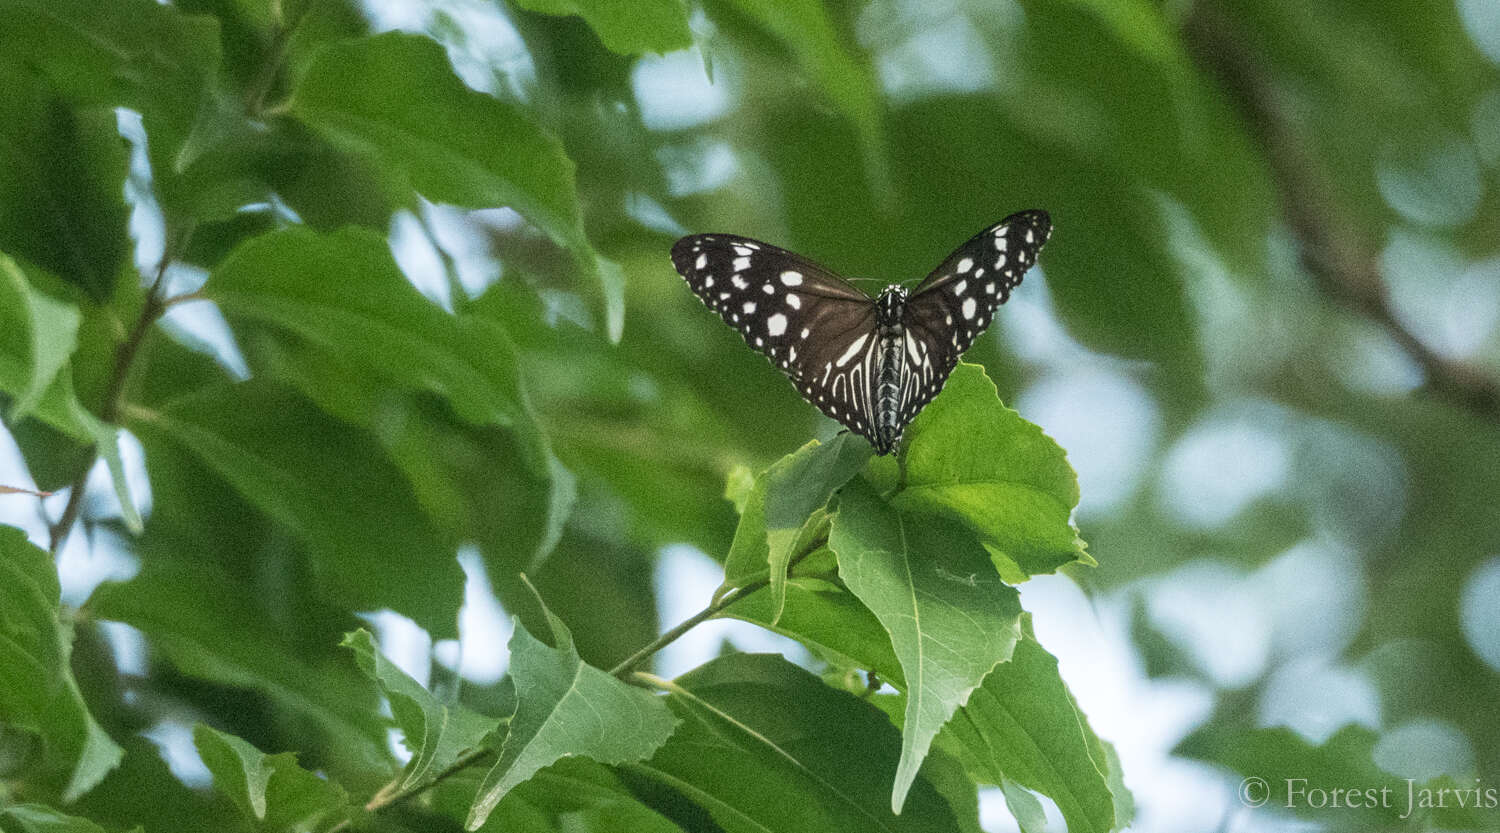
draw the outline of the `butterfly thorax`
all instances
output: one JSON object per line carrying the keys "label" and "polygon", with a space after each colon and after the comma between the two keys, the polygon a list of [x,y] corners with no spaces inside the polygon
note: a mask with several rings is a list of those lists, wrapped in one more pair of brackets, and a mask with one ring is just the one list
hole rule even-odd
{"label": "butterfly thorax", "polygon": [[875,417],[876,449],[882,454],[887,453],[900,441],[903,427],[898,420],[902,371],[905,358],[904,346],[905,330],[903,319],[907,297],[907,289],[893,285],[886,288],[877,299],[877,332],[880,342],[878,350],[879,360]]}

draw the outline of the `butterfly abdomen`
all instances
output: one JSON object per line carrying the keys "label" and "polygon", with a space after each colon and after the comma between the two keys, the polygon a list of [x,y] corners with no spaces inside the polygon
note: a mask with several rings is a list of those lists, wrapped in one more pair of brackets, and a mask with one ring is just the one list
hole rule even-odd
{"label": "butterfly abdomen", "polygon": [[880,363],[877,375],[876,407],[874,416],[875,446],[880,455],[890,452],[900,440],[903,427],[899,419],[902,374],[905,362],[904,346],[906,338],[905,328],[902,322],[907,292],[901,286],[890,286],[877,299],[877,332],[880,339],[879,351]]}

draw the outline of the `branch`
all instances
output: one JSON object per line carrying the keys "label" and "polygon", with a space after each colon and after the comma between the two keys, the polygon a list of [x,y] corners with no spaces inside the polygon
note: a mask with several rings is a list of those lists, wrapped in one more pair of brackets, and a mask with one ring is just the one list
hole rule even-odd
{"label": "branch", "polygon": [[[166,308],[160,294],[167,268],[175,258],[175,252],[185,247],[191,232],[182,235],[176,242],[168,240],[145,298],[140,313],[126,338],[117,348],[112,369],[98,415],[99,419],[106,423],[114,423],[118,420],[123,404],[125,386],[132,366],[146,335],[152,326],[164,313]],[[92,459],[71,485],[68,500],[61,516],[50,528],[50,550],[56,555],[80,515],[88,476],[93,467]]]}
{"label": "branch", "polygon": [[1308,149],[1278,91],[1262,63],[1214,3],[1197,2],[1185,22],[1183,35],[1199,64],[1217,76],[1263,150],[1284,213],[1299,244],[1303,264],[1321,290],[1331,298],[1378,324],[1423,368],[1430,390],[1488,419],[1500,421],[1500,381],[1472,367],[1437,354],[1399,321],[1391,306],[1373,246],[1363,240],[1354,223],[1339,207],[1326,172]]}

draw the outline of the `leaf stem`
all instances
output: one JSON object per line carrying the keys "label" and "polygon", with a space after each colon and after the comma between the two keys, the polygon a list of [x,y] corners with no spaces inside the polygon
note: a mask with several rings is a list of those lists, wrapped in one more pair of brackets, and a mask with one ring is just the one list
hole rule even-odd
{"label": "leaf stem", "polygon": [[[399,782],[399,778],[380,790],[366,804],[363,810],[373,813],[407,801],[424,793],[443,781],[476,764],[493,755],[494,751],[488,748],[478,748],[465,753],[431,779],[420,784],[399,790],[391,790],[392,785]],[[354,820],[347,818],[328,829],[327,833],[339,833],[353,828]]]}
{"label": "leaf stem", "polygon": [[[714,617],[725,609],[754,592],[770,584],[769,576],[741,586],[717,598],[702,610],[665,632],[610,670],[611,674],[626,681],[638,665],[703,622]],[[826,542],[826,538],[819,538],[812,542],[788,561],[788,570],[810,555]]]}

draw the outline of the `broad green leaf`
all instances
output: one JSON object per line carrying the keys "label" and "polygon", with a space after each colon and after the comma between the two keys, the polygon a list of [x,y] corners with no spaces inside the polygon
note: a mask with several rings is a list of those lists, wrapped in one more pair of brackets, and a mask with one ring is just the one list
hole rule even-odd
{"label": "broad green leaf", "polygon": [[832,495],[860,469],[872,454],[868,443],[850,433],[843,433],[826,444],[812,441],[771,466],[756,482],[745,505],[725,567],[725,588],[740,586],[769,572],[773,624],[784,606],[788,565],[799,547],[809,545],[821,518],[816,513],[827,504]]}
{"label": "broad green leaf", "polygon": [[953,811],[926,777],[918,777],[900,816],[889,810],[889,779],[899,753],[899,734],[881,711],[854,696],[825,685],[817,677],[775,655],[728,654],[672,681],[657,680],[671,692],[670,704],[684,723],[650,761],[619,769],[649,805],[655,795],[696,803],[718,828],[731,833],[775,831],[960,831]]}
{"label": "broad green leaf", "polygon": [[955,740],[971,773],[986,782],[1004,787],[1009,781],[1053,799],[1072,833],[1106,833],[1117,828],[1106,750],[1077,709],[1057,669],[1057,661],[1029,635],[1018,642],[1009,661],[996,666],[944,730],[945,737]]}
{"label": "broad green leaf", "polygon": [[0,808],[0,829],[10,833],[105,833],[105,829],[97,824],[85,818],[65,814],[53,808],[37,804],[17,804]]}
{"label": "broad green leaf", "polygon": [[40,741],[39,758],[28,767],[39,775],[39,779],[55,789],[63,802],[73,802],[104,778],[119,762],[123,751],[111,740],[89,712],[70,668],[73,634],[70,620],[64,618],[56,568],[49,554],[30,544],[21,530],[0,525],[0,668],[7,669],[0,677],[0,724],[36,736]]}
{"label": "broad green leaf", "polygon": [[259,379],[213,387],[179,399],[158,410],[132,409],[130,425],[148,447],[167,443],[190,452],[289,533],[303,541],[314,556],[315,573],[326,596],[357,610],[393,609],[406,614],[436,635],[453,635],[464,582],[452,542],[444,541],[423,513],[404,478],[364,431],[340,423],[278,386]]}
{"label": "broad green leaf", "polygon": [[[15,64],[36,70],[65,99],[75,104],[130,108],[142,114],[156,185],[171,209],[189,203],[194,185],[185,181],[181,154],[205,104],[220,58],[218,24],[212,17],[183,14],[176,6],[143,0],[97,3],[90,0],[0,0],[0,15],[7,23],[0,31],[0,54]],[[78,279],[64,269],[59,272],[71,280]]]}
{"label": "broad green leaf", "polygon": [[839,668],[858,668],[871,670],[898,688],[905,689],[905,679],[900,662],[892,648],[890,635],[875,616],[857,598],[828,579],[793,575],[786,584],[786,600],[780,618],[773,621],[772,598],[767,589],[758,590],[736,601],[724,610],[721,616],[737,618],[760,625],[797,640],[825,660]]}
{"label": "broad green leaf", "polygon": [[403,741],[412,754],[400,787],[405,790],[425,783],[455,762],[463,752],[478,745],[486,733],[495,727],[496,722],[457,704],[444,704],[404,672],[389,661],[378,649],[369,633],[362,629],[347,634],[342,644],[353,651],[357,663],[365,674],[378,683],[388,699],[395,722],[403,733]]}
{"label": "broad green leaf", "polygon": [[561,621],[546,611],[554,647],[535,639],[517,620],[510,644],[510,676],[516,687],[517,705],[498,759],[483,780],[465,825],[470,831],[482,826],[501,799],[514,787],[532,777],[540,769],[568,756],[582,756],[605,763],[618,764],[648,758],[667,740],[677,722],[663,700],[582,662],[573,644],[571,634]]}
{"label": "broad green leaf", "polygon": [[396,32],[325,46],[297,85],[291,104],[292,112],[338,145],[377,160],[384,170],[402,173],[416,191],[431,200],[471,207],[511,207],[571,253],[583,272],[599,284],[608,335],[617,342],[623,327],[623,281],[617,266],[598,256],[586,237],[576,191],[575,168],[560,142],[511,105],[466,87],[453,70],[441,46],[429,38]]}
{"label": "broad green leaf", "polygon": [[346,813],[347,797],[342,787],[300,767],[293,753],[267,755],[242,739],[200,724],[193,731],[194,743],[204,764],[213,776],[215,788],[230,799],[243,815],[259,829],[269,831],[299,831],[321,828]]}
{"label": "broad green leaf", "polygon": [[[274,369],[330,412],[385,436],[401,432],[406,420],[389,427],[379,424],[392,407],[386,386],[440,395],[460,418],[474,425],[506,428],[515,438],[506,463],[525,472],[526,486],[516,488],[542,505],[539,512],[526,505],[524,519],[484,508],[508,529],[504,535],[484,537],[482,531],[464,530],[485,540],[491,567],[499,575],[531,567],[554,546],[574,501],[575,485],[572,475],[557,461],[529,406],[519,375],[516,352],[503,328],[480,316],[452,316],[429,302],[401,275],[384,238],[364,230],[351,228],[325,235],[295,228],[247,241],[216,270],[202,289],[243,332],[251,323],[272,329]],[[440,468],[449,456],[435,442],[451,430],[430,424],[417,433],[392,440],[418,456],[391,451],[419,489],[425,488],[414,466]],[[421,494],[430,512],[452,511],[461,501]],[[533,536],[516,534],[518,524],[539,521]],[[525,548],[525,552],[494,554],[508,546]],[[489,445],[483,437],[454,440]],[[451,478],[434,471],[439,481],[451,483]],[[416,413],[406,419],[428,422]]]}
{"label": "broad green leaf", "polygon": [[516,0],[516,5],[528,10],[553,15],[579,15],[594,30],[606,47],[615,52],[630,55],[649,52],[664,53],[686,48],[692,44],[692,34],[688,24],[687,12],[681,0],[640,0],[627,4],[606,0]]}
{"label": "broad green leaf", "polygon": [[0,390],[16,398],[10,418],[14,422],[31,415],[80,443],[92,443],[107,465],[128,529],[138,534],[143,524],[128,487],[119,453],[118,430],[94,417],[77,401],[69,362],[76,346],[80,316],[76,308],[35,289],[20,264],[0,252]]}
{"label": "broad green leaf", "polygon": [[892,501],[904,513],[946,516],[967,525],[989,552],[1004,580],[1014,584],[1032,575],[1051,572],[1075,559],[1093,564],[1069,518],[1078,500],[1077,479],[1060,446],[999,401],[996,388],[979,366],[960,363],[937,398],[920,413],[908,430],[905,487]]}
{"label": "broad green leaf", "polygon": [[319,664],[277,628],[241,589],[246,586],[221,569],[207,564],[174,562],[157,555],[138,576],[125,583],[103,583],[90,598],[87,609],[96,618],[124,622],[143,632],[152,646],[185,676],[255,691],[275,705],[303,743],[329,751],[332,772],[345,777],[385,777],[391,764],[387,750],[387,722],[378,715],[378,696],[351,664]]}
{"label": "broad green leaf", "polygon": [[899,812],[934,737],[992,669],[1009,659],[1020,634],[1020,595],[994,575],[984,552],[962,528],[949,521],[910,518],[885,502],[860,480],[844,489],[830,538],[830,548],[837,554],[840,578],[886,628],[904,673],[906,701],[902,749],[891,798],[893,812]]}
{"label": "broad green leaf", "polygon": [[130,242],[127,231],[128,211],[123,198],[127,156],[112,108],[95,106],[71,108],[38,78],[23,68],[0,62],[0,147],[4,148],[6,164],[0,168],[0,250],[46,269],[88,292],[96,301],[108,298],[116,278],[126,265]]}

